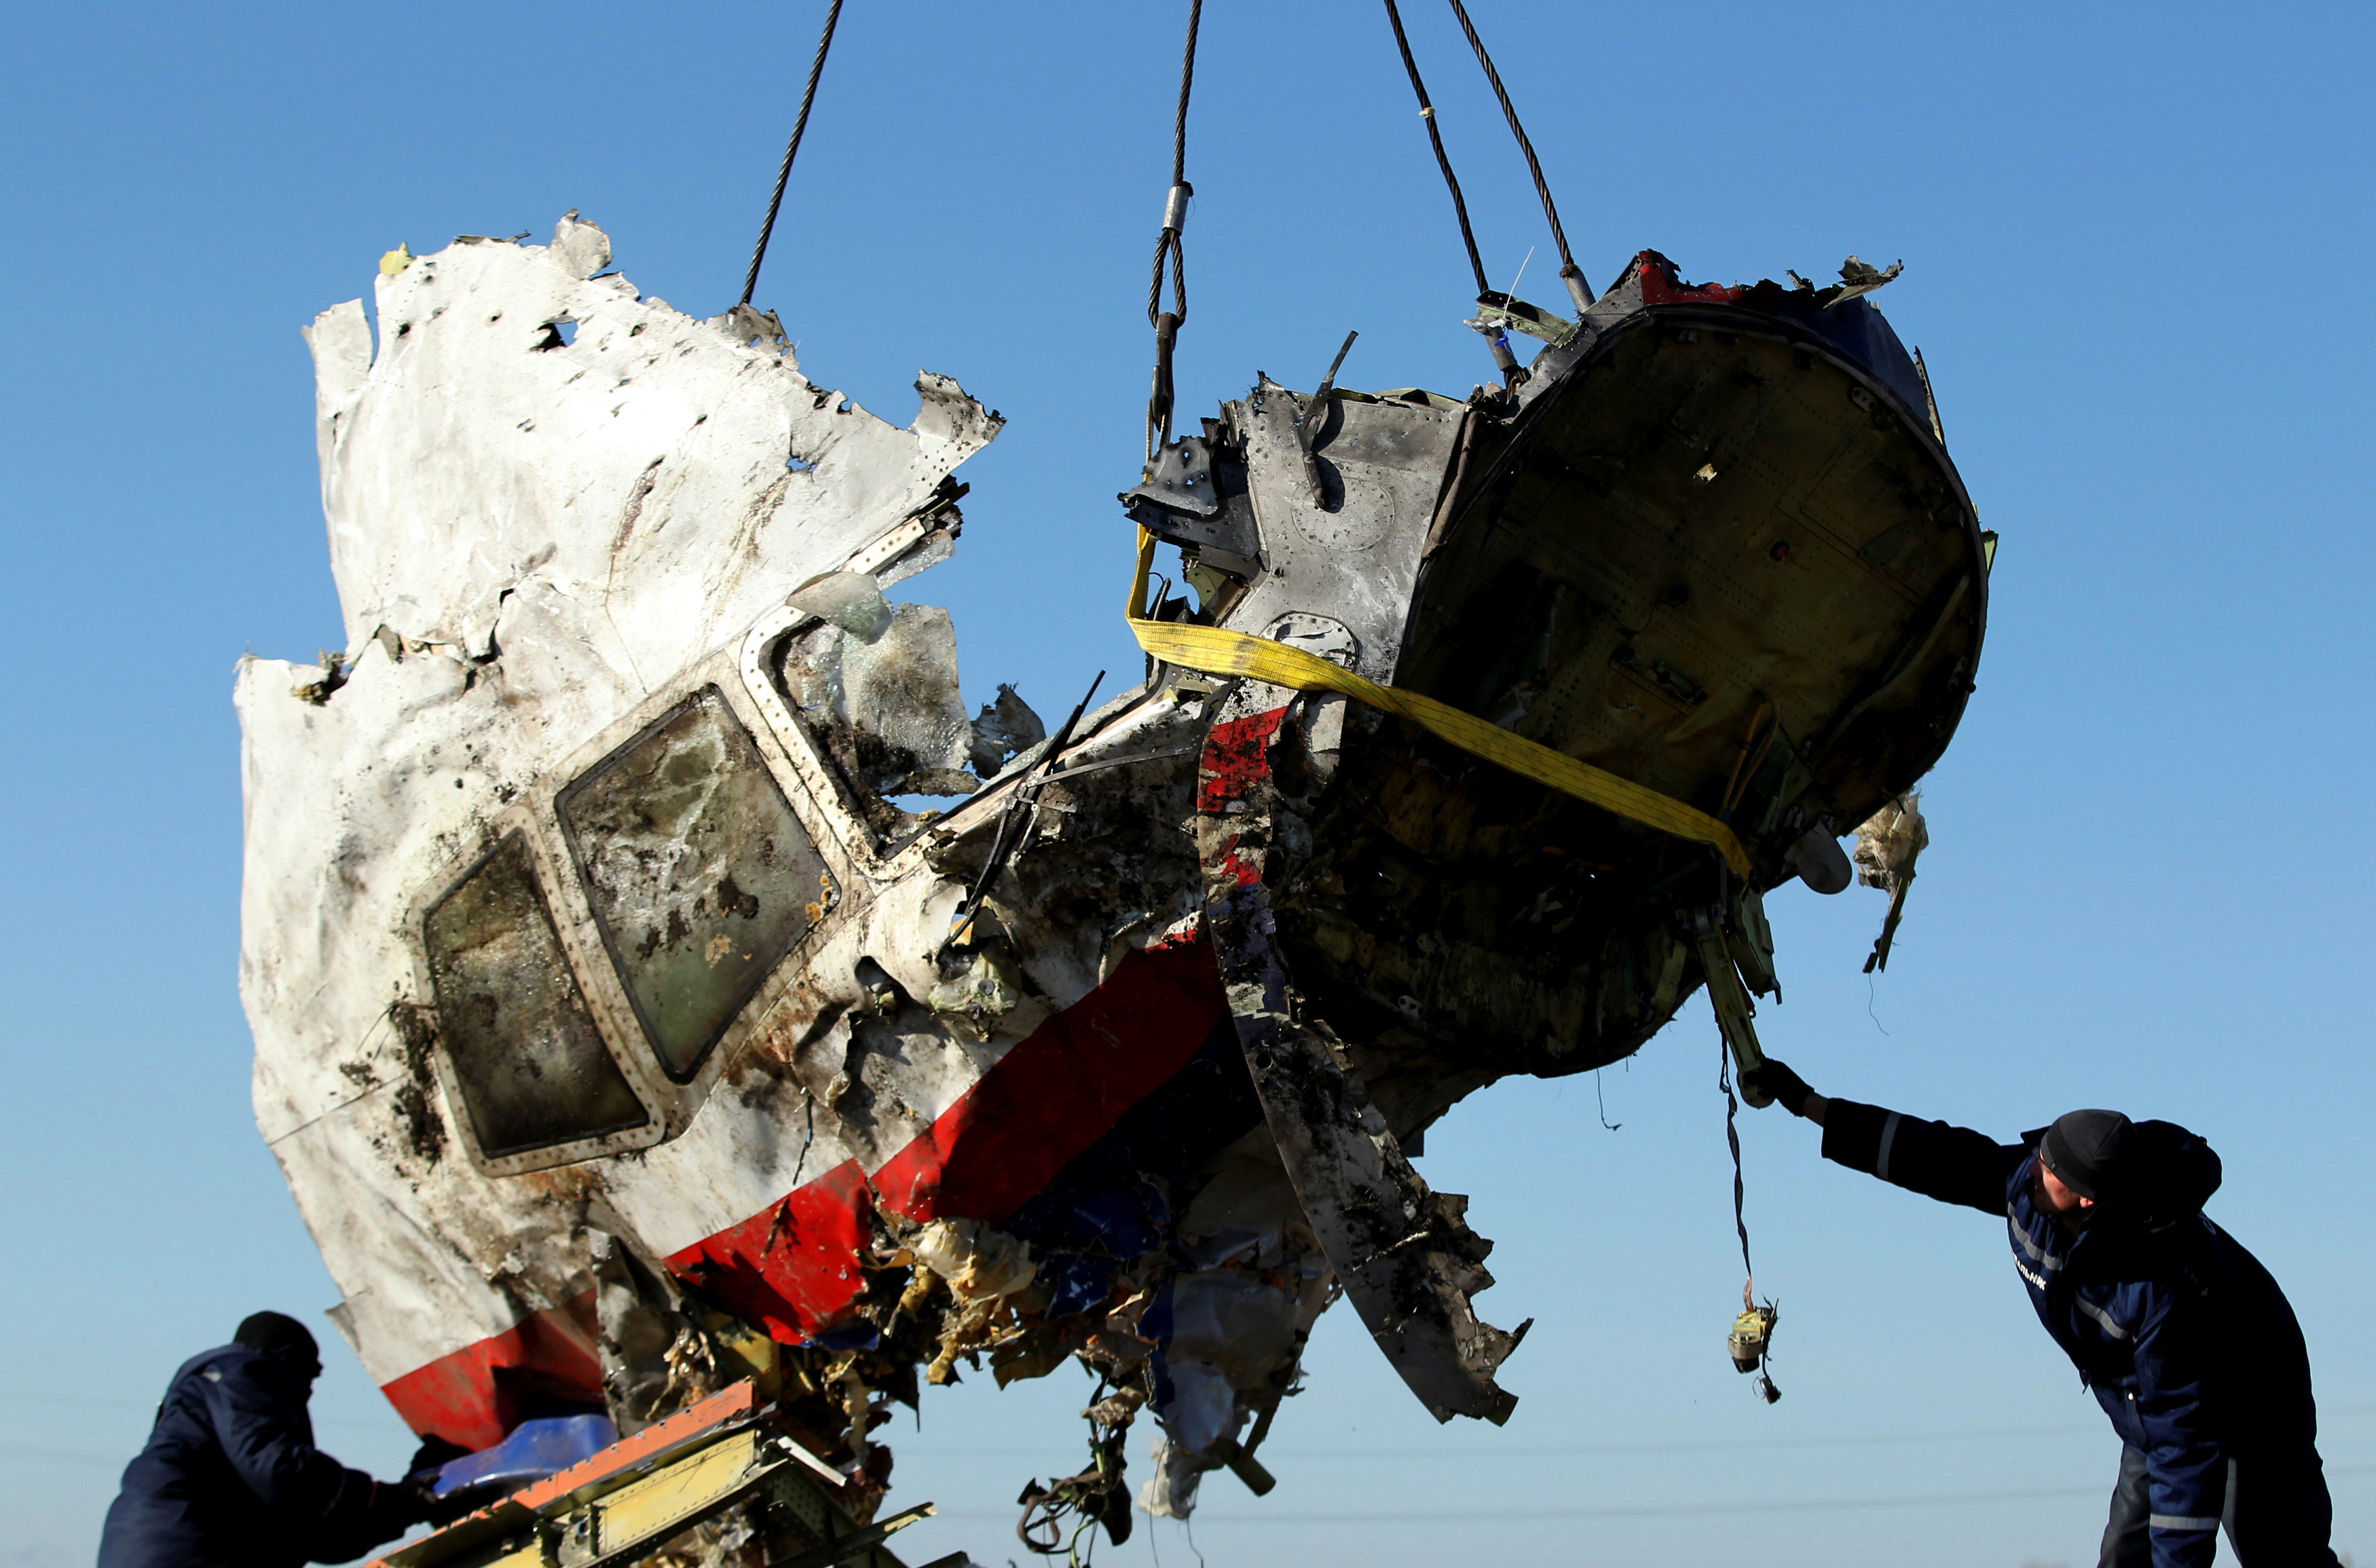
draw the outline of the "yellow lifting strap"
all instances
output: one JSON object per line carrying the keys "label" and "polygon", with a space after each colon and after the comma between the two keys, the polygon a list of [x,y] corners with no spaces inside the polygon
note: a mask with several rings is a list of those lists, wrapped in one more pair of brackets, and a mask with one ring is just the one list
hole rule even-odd
{"label": "yellow lifting strap", "polygon": [[1331,691],[1415,722],[1441,739],[1529,779],[1675,837],[1715,847],[1736,873],[1747,878],[1752,870],[1745,849],[1727,824],[1681,802],[1560,753],[1420,694],[1377,684],[1305,650],[1236,631],[1147,619],[1142,603],[1157,541],[1143,528],[1139,530],[1137,563],[1126,608],[1126,621],[1144,651],[1162,661],[1215,675],[1243,675],[1293,689]]}

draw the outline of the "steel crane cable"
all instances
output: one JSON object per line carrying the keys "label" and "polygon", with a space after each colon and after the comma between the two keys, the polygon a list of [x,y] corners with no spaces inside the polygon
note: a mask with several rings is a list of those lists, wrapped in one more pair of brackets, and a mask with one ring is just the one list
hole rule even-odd
{"label": "steel crane cable", "polygon": [[1426,125],[1433,153],[1450,194],[1479,293],[1482,296],[1491,290],[1468,216],[1465,199],[1444,148],[1434,110],[1418,67],[1395,0],[1384,0],[1384,5],[1401,57],[1420,106],[1419,114]]}
{"label": "steel crane cable", "polygon": [[1551,195],[1536,154],[1491,57],[1461,0],[1449,0],[1450,6],[1479,63],[1525,158],[1548,220],[1562,263],[1561,275],[1581,316],[1595,296],[1573,259]]}
{"label": "steel crane cable", "polygon": [[796,120],[777,175],[764,221],[754,245],[738,304],[750,305],[764,258],[777,220],[793,162],[802,141],[842,6],[842,0],[832,0],[807,79]]}
{"label": "steel crane cable", "polygon": [[[1491,291],[1475,237],[1464,196],[1443,145],[1436,112],[1424,85],[1395,0],[1384,0],[1398,50],[1420,106],[1419,113],[1427,129],[1433,154],[1449,191],[1474,279],[1479,305],[1488,309],[1504,299]],[[1514,390],[1528,380],[1528,373],[1519,365],[1501,324],[1488,314],[1468,323],[1485,338],[1491,355],[1507,387]]]}
{"label": "steel crane cable", "polygon": [[[1156,335],[1156,355],[1147,415],[1146,461],[1151,466],[1159,448],[1169,443],[1173,403],[1172,356],[1178,332],[1187,315],[1182,232],[1193,190],[1184,172],[1185,131],[1193,85],[1195,52],[1202,0],[1191,0],[1183,50],[1174,129],[1171,183],[1167,196],[1163,223],[1154,252],[1147,302],[1147,316]],[[1170,261],[1174,308],[1161,310],[1161,295],[1166,257]]]}

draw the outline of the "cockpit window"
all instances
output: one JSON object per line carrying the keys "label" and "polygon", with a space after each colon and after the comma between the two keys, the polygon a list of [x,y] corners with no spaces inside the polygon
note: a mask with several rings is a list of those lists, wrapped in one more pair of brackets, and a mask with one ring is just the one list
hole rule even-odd
{"label": "cockpit window", "polygon": [[837,897],[830,874],[748,733],[713,684],[659,719],[564,790],[555,803],[603,939],[659,1064],[673,1081],[689,1082],[725,1030],[782,957],[810,931]]}
{"label": "cockpit window", "polygon": [[424,934],[442,1034],[457,1086],[483,1157],[493,1158],[643,1126],[649,1116],[604,1046],[567,964],[521,832],[509,833],[428,912]]}
{"label": "cockpit window", "polygon": [[[839,573],[796,594],[791,606],[823,617],[775,643],[766,659],[777,695],[847,788],[846,803],[863,818],[879,849],[889,853],[942,814],[922,802],[971,795],[999,773],[1009,758],[1045,739],[1045,726],[1009,684],[971,721],[960,695],[955,632],[947,612],[934,607],[885,602],[870,579]],[[851,583],[860,589],[828,594]]]}

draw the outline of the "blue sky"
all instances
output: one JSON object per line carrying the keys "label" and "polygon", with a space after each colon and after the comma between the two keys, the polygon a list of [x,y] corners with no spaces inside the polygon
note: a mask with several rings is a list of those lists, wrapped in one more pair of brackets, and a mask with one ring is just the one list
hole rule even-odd
{"label": "blue sky", "polygon": [[[1934,835],[1889,974],[1861,976],[1882,896],[1774,899],[1788,1003],[1761,1016],[1768,1042],[1821,1088],[2011,1134],[2076,1104],[2109,1103],[2202,1130],[2229,1171],[2213,1209],[2287,1284],[2313,1347],[2342,1547],[2376,1555],[2376,1350],[2363,1328],[2376,1198],[2367,1172],[2370,665],[2370,102],[2365,6],[2033,6],[1783,11],[1712,0],[1683,12],[1474,0],[1594,283],[1650,244],[1701,279],[1828,274],[1847,252],[1907,269],[1876,302],[1930,364],[1951,446],[2000,549],[1978,693],[1926,796]],[[0,1568],[88,1562],[104,1505],[172,1366],[262,1305],[317,1315],[335,1298],[248,1115],[248,1039],[234,991],[240,824],[231,666],[242,650],[305,659],[339,638],[315,488],[310,369],[296,327],[367,286],[383,250],[596,220],[637,286],[702,315],[732,303],[823,6],[425,4],[406,6],[16,6],[0,18],[0,423],[6,809],[0,1175]],[[1406,1564],[1487,1555],[1556,1562],[2035,1564],[2089,1562],[2118,1449],[2025,1306],[1998,1228],[1822,1164],[1812,1129],[1771,1112],[1743,1118],[1759,1285],[1781,1300],[1776,1408],[1757,1405],[1721,1351],[1739,1286],[1712,1026],[1698,1004],[1624,1069],[1482,1093],[1431,1135],[1422,1169],[1500,1242],[1487,1315],[1537,1324],[1504,1377],[1523,1401],[1508,1428],[1434,1427],[1338,1310],[1265,1454],[1282,1485],[1262,1502],[1217,1476],[1194,1533],[1147,1527],[1111,1562]],[[1166,184],[1181,7],[850,0],[763,282],[811,376],[904,423],[919,366],[952,374],[1011,422],[974,462],[959,557],[906,588],[953,611],[977,702],[1002,680],[1058,712],[1098,668],[1136,666],[1116,616],[1147,369],[1145,274]],[[1191,309],[1178,370],[1184,415],[1242,391],[1258,370],[1308,386],[1355,327],[1342,384],[1466,389],[1491,371],[1467,315],[1467,272],[1378,6],[1211,5],[1189,137]],[[1081,1463],[1073,1377],[938,1393],[900,1449],[899,1496],[942,1503],[908,1554],[1005,1560],[1021,1482]],[[1521,165],[1443,10],[1408,0],[1408,18],[1494,279],[1555,302],[1555,263]],[[336,1344],[316,1408],[327,1446],[387,1472],[410,1441]]]}

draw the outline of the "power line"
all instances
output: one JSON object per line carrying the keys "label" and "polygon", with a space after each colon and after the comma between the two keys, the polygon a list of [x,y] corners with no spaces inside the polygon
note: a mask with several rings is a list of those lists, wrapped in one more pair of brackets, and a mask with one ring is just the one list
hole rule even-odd
{"label": "power line", "polygon": [[[158,1401],[84,1395],[19,1390],[0,1390],[0,1404],[38,1404],[92,1410],[136,1411],[153,1417]],[[312,1423],[316,1429],[386,1434],[401,1428],[401,1420],[391,1408],[383,1421],[358,1418],[314,1417]]]}
{"label": "power line", "polygon": [[[1597,1507],[1404,1512],[1216,1515],[1201,1508],[1194,1516],[1197,1526],[1362,1525],[1443,1523],[1465,1525],[1630,1518],[1840,1512],[1986,1504],[2020,1501],[2103,1496],[2101,1484],[2073,1485],[1914,1495],[1640,1504]],[[1006,1519],[1011,1514],[943,1510],[938,1516],[945,1521]],[[2327,1468],[2328,1476],[2354,1477],[2376,1473],[2376,1463]]]}
{"label": "power line", "polygon": [[[1479,1449],[1453,1452],[1432,1449],[1267,1449],[1271,1457],[1291,1459],[1422,1460],[1437,1464],[1464,1460],[1504,1461],[1526,1458],[1676,1455],[1737,1449],[1737,1438],[1669,1442]],[[1840,1448],[2099,1434],[2105,1428],[2088,1423],[1966,1430],[1959,1431],[1897,1432],[1859,1437],[1796,1437],[1788,1441],[1792,1449]],[[1893,1506],[2000,1500],[2051,1494],[2036,1491],[2010,1492],[1799,1504],[1739,1504],[1738,1512],[1763,1507]],[[121,1465],[130,1455],[53,1449],[32,1444],[0,1443],[0,1456],[83,1464]],[[1011,1459],[1016,1449],[933,1449],[903,1443],[897,1451],[912,1459]],[[136,1402],[0,1390],[0,1402],[65,1404],[119,1409],[131,1408]],[[1531,1514],[1527,1517],[1593,1517],[1613,1513],[1726,1511],[1678,1505],[1673,1508]],[[2321,1410],[2323,1420],[2376,1413],[2376,1404],[2357,1404]],[[1406,1517],[1384,1515],[1291,1516],[1294,1523]],[[2326,1467],[2329,1475],[2350,1476],[2376,1473],[2376,1463]],[[331,1420],[315,1425],[353,1431],[378,1430],[375,1424]],[[1407,1517],[1448,1519],[1465,1515],[1426,1515]],[[1473,1517],[1519,1517],[1494,1513]],[[1290,1515],[1262,1515],[1289,1523]],[[944,1513],[945,1518],[969,1517]]]}
{"label": "power line", "polygon": [[[1664,1442],[1446,1450],[1439,1448],[1373,1449],[1266,1447],[1265,1454],[1286,1459],[1408,1459],[1441,1463],[1470,1459],[1497,1461],[1522,1458],[1662,1455],[1737,1450],[1740,1444],[1739,1437]],[[2108,1430],[2099,1422],[1939,1431],[1895,1432],[1859,1436],[1792,1438],[1787,1441],[1791,1448],[1838,1448],[2098,1434]],[[907,1443],[898,1451],[917,1458],[1002,1458],[1013,1456],[1014,1449],[932,1449]],[[2376,1412],[2376,1402],[2321,1408],[2322,1421]]]}
{"label": "power line", "polygon": [[51,1450],[33,1445],[0,1443],[0,1455],[12,1459],[43,1460],[61,1463],[120,1467],[129,1462],[130,1455],[104,1455],[77,1451]]}

